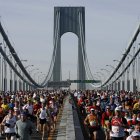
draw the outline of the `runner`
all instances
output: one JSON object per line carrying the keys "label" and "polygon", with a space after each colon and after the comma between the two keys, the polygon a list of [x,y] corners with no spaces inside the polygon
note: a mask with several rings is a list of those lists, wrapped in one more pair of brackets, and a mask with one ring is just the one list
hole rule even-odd
{"label": "runner", "polygon": [[42,140],[44,140],[45,136],[45,131],[48,132],[46,131],[47,127],[47,123],[46,125],[47,121],[47,112],[45,107],[45,103],[42,103],[42,106],[37,114],[39,115],[39,119],[40,123],[39,121],[40,125],[40,131],[42,134]]}
{"label": "runner", "polygon": [[113,114],[110,110],[110,106],[106,106],[106,110],[102,115],[102,126],[104,130],[106,136],[106,140],[110,139],[109,132],[110,134],[110,125],[109,120],[112,118]]}
{"label": "runner", "polygon": [[2,122],[2,125],[5,126],[6,126],[5,132],[6,140],[15,140],[15,136],[16,134],[15,129],[15,125],[17,120],[15,116],[13,115],[13,111],[11,110],[10,109],[8,115],[5,116]]}
{"label": "runner", "polygon": [[88,114],[84,121],[84,124],[88,126],[92,140],[96,140],[97,138],[97,134],[100,129],[98,119],[96,113],[95,115],[95,110],[92,108],[91,107],[90,114]]}
{"label": "runner", "polygon": [[115,110],[115,116],[112,117],[111,122],[111,127],[110,136],[112,139],[113,140],[124,140],[125,136],[124,128],[128,127],[127,126],[127,121],[123,116],[122,118],[122,114],[120,113],[122,113],[120,108],[118,107],[116,107]]}
{"label": "runner", "polygon": [[21,115],[20,121],[19,119],[16,123],[16,130],[17,134],[16,135],[18,139],[19,137],[19,140],[31,140],[32,129],[33,130],[34,129],[33,124],[30,120],[28,120],[26,112],[22,112]]}

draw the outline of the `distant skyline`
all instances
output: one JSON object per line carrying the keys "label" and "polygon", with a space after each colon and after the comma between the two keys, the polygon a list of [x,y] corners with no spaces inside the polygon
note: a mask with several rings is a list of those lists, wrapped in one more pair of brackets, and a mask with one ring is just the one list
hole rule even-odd
{"label": "distant skyline", "polygon": [[[30,65],[34,65],[34,68],[38,68],[43,74],[47,74],[49,68],[53,50],[53,37],[54,7],[59,6],[83,6],[85,7],[86,47],[86,51],[88,58],[89,64],[93,75],[108,64],[115,67],[117,63],[112,61],[115,59],[120,60],[132,37],[136,29],[140,23],[140,0],[88,0],[23,0],[0,0],[0,19],[9,38],[15,50],[20,58],[29,60],[25,63],[25,66]],[[61,40],[62,48],[62,74],[64,80],[69,78],[69,72],[71,80],[77,78],[77,68],[78,46],[78,40],[77,36],[71,33],[67,33],[62,36]],[[29,70],[33,70],[33,67],[28,69]],[[0,36],[0,42],[2,39]],[[108,74],[104,72],[106,76]]]}

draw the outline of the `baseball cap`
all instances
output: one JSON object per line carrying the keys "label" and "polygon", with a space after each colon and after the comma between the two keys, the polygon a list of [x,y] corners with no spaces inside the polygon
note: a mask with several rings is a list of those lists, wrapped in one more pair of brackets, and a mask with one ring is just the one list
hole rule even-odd
{"label": "baseball cap", "polygon": [[91,107],[90,111],[94,111],[93,107],[92,109]]}
{"label": "baseball cap", "polygon": [[116,107],[115,110],[116,111],[121,111],[121,108],[120,107]]}
{"label": "baseball cap", "polygon": [[123,108],[120,104],[119,108],[122,109]]}

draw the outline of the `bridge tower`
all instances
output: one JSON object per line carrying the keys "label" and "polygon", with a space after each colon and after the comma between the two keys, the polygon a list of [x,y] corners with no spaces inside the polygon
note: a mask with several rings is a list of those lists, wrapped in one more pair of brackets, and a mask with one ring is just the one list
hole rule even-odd
{"label": "bridge tower", "polygon": [[[77,35],[78,37],[78,58],[77,79],[80,80],[84,80],[86,79],[85,66],[85,61],[86,57],[85,52],[85,8],[83,7],[55,7],[54,10],[54,44],[53,57],[54,55],[53,63],[54,63],[52,76],[52,80],[55,81],[59,81],[62,79],[61,64],[61,37],[64,33],[69,32],[71,32]],[[86,87],[85,83],[78,83],[78,89],[86,89]]]}

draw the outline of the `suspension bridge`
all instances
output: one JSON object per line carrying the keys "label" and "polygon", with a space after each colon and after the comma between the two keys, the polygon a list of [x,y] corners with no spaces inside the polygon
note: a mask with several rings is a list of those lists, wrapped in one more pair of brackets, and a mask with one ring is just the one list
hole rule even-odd
{"label": "suspension bridge", "polygon": [[[139,89],[140,82],[139,77],[140,67],[139,45],[138,40],[139,42],[139,34],[140,28],[139,25],[127,48],[120,60],[116,60],[119,64],[115,67],[108,65],[106,66],[113,68],[113,72],[107,77],[109,78],[104,80],[99,77],[94,77],[89,66],[89,65],[85,48],[85,11],[84,7],[55,7],[54,10],[54,47],[53,51],[52,58],[48,72],[44,77],[45,77],[43,81],[39,84],[34,78],[23,64],[23,61],[27,60],[20,60],[20,58],[17,54],[8,37],[1,23],[0,24],[0,32],[3,39],[0,45],[0,67],[1,65],[0,74],[0,85],[1,91],[5,91],[28,90],[34,88],[43,88],[48,86],[59,85],[60,82],[62,87],[66,85],[71,85],[66,82],[62,84],[62,80],[61,55],[61,36],[67,32],[71,32],[75,33],[78,37],[78,59],[77,80],[76,78],[78,84],[77,89],[87,89],[86,86],[88,84],[93,86],[100,85],[101,88],[117,90],[126,90],[131,91],[129,90],[135,91]],[[7,89],[7,82],[10,84],[9,89]],[[107,72],[110,71],[106,68],[102,69]],[[84,80],[88,82],[79,82]],[[76,79],[72,79],[70,83],[73,81]],[[9,68],[11,70],[6,70]],[[10,75],[9,77],[6,75]],[[31,66],[33,65],[28,65]]]}
{"label": "suspension bridge", "polygon": [[[118,91],[122,90],[135,92],[140,90],[140,24],[131,39],[128,45],[123,47],[127,48],[122,57],[118,60],[112,60],[118,63],[116,67],[108,64],[101,70],[108,73],[108,77],[104,80],[101,71],[96,77],[92,74],[87,57],[85,45],[85,7],[54,7],[54,34],[53,38],[54,42],[53,41],[54,47],[52,57],[48,71],[44,76],[44,80],[40,82],[35,80],[31,73],[27,71],[27,66],[25,67],[22,62],[27,60],[21,60],[16,51],[12,45],[0,21],[0,33],[2,39],[0,45],[0,91],[4,93],[7,91],[14,92],[22,90],[22,91],[26,91],[35,89],[40,88],[50,88],[48,87],[55,88],[70,87],[71,83],[77,83],[77,89],[84,90],[88,89],[89,85],[94,89],[98,88],[105,90],[113,90]],[[71,32],[77,35],[78,39],[78,59],[77,78],[72,80],[68,79],[67,81],[62,81],[62,77],[61,56],[61,36],[67,32]],[[28,65],[31,66],[33,65]]]}

